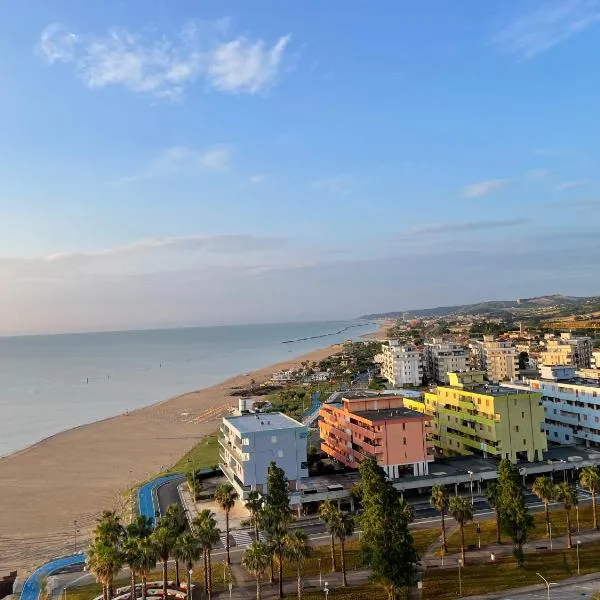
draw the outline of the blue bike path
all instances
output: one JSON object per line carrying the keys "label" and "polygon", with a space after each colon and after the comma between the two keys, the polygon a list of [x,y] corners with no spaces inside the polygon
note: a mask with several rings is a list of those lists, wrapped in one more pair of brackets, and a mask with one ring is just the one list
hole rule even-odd
{"label": "blue bike path", "polygon": [[157,515],[160,516],[160,508],[157,501],[156,490],[161,486],[175,478],[181,478],[181,475],[177,474],[160,477],[140,487],[138,491],[138,508],[139,514],[151,519],[154,524]]}

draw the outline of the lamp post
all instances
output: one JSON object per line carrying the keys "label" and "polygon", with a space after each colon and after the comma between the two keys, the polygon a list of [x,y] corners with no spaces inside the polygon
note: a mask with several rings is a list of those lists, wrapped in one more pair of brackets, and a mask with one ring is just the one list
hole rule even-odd
{"label": "lamp post", "polygon": [[547,587],[547,596],[548,600],[552,599],[551,598],[550,593],[550,587],[553,585],[557,585],[556,583],[547,581],[538,571],[537,575],[543,580]]}
{"label": "lamp post", "polygon": [[328,598],[329,591],[330,591],[328,587],[328,582],[326,582],[325,581],[323,590],[325,595],[325,600],[329,599]]}
{"label": "lamp post", "polygon": [[581,543],[581,540],[577,540],[576,546],[577,562],[577,571],[578,577],[580,574],[580,568],[579,551],[579,547]]}
{"label": "lamp post", "polygon": [[74,554],[77,554],[77,535],[79,531],[78,527],[78,523],[77,520],[74,520]]}
{"label": "lamp post", "polygon": [[577,530],[578,535],[580,532],[579,512],[579,508],[577,504],[576,507],[576,514]]}
{"label": "lamp post", "polygon": [[471,503],[472,507],[474,505],[473,486],[473,471],[469,470],[468,473],[469,474],[470,486]]}
{"label": "lamp post", "polygon": [[476,524],[476,529],[478,537],[478,548],[480,551],[481,547],[481,529],[480,524],[478,521]]}
{"label": "lamp post", "polygon": [[228,583],[229,596],[229,600],[231,600],[232,596],[232,593],[233,583],[231,582]]}
{"label": "lamp post", "polygon": [[192,586],[192,579],[193,569],[190,568],[188,572],[188,578],[187,595],[187,599],[190,600],[192,599],[192,594],[191,590]]}
{"label": "lamp post", "polygon": [[319,572],[319,587],[323,586],[322,585],[322,577],[321,562],[321,558],[318,558]]}
{"label": "lamp post", "polygon": [[549,523],[549,532],[550,540],[549,538],[550,544],[550,548],[551,552],[553,550],[552,533],[552,523]]}
{"label": "lamp post", "polygon": [[463,562],[461,558],[458,561],[458,569],[459,589],[459,597],[462,597],[462,582],[461,567],[463,566]]}

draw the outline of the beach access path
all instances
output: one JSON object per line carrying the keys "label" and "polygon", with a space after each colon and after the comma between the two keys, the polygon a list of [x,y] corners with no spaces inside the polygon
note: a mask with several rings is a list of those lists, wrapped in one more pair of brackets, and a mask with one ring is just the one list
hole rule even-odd
{"label": "beach access path", "polygon": [[228,408],[237,404],[237,398],[228,395],[233,387],[247,386],[252,378],[258,383],[266,381],[273,371],[295,367],[305,360],[318,361],[338,351],[339,347],[331,346],[249,373],[231,378],[220,384],[181,396],[141,409],[63,432],[0,460],[0,572],[29,569],[54,557],[70,554],[81,548],[81,540],[88,537],[100,512],[108,508],[124,509],[127,498],[125,491],[151,478],[165,467],[173,464],[204,436],[214,431]]}

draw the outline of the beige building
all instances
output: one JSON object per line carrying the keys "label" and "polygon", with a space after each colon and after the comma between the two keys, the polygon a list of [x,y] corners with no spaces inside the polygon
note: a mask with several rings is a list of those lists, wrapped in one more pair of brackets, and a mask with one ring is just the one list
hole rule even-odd
{"label": "beige building", "polygon": [[466,371],[469,367],[470,360],[466,348],[458,344],[434,339],[430,342],[425,344],[424,353],[424,367],[427,378],[431,381],[435,381],[439,383],[448,383],[448,373],[456,371]]}
{"label": "beige building", "polygon": [[408,386],[421,386],[423,378],[423,361],[421,352],[411,345],[403,345],[396,340],[389,340],[388,343],[382,345],[382,352],[381,375],[387,379],[393,386],[397,387]]}
{"label": "beige building", "polygon": [[486,372],[489,380],[493,382],[507,381],[518,377],[519,372],[518,351],[510,342],[506,341],[494,340],[493,336],[484,336],[483,341],[472,341],[470,345],[473,359],[471,365],[475,368]]}
{"label": "beige building", "polygon": [[545,336],[546,344],[546,350],[540,354],[541,361],[543,365],[548,366],[571,365],[581,369],[587,369],[592,366],[593,350],[593,343],[590,337],[576,337],[569,333],[561,333],[560,337],[549,335]]}

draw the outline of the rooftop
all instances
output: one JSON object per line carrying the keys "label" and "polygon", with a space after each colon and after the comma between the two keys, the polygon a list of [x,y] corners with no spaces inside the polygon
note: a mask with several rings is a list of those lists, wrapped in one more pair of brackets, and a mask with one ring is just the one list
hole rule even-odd
{"label": "rooftop", "polygon": [[260,413],[237,416],[233,416],[223,417],[223,420],[241,433],[249,433],[261,431],[266,431],[301,428],[304,427],[303,424],[280,412],[272,413]]}
{"label": "rooftop", "polygon": [[391,399],[396,398],[403,399],[404,395],[396,392],[392,393],[380,393],[376,392],[370,393],[362,391],[364,392],[357,392],[345,393],[342,395],[342,399],[352,401],[371,400],[379,398],[384,398]]}
{"label": "rooftop", "polygon": [[419,419],[427,418],[427,415],[404,407],[402,408],[384,409],[361,411],[357,411],[353,413],[358,416],[373,421],[399,419],[408,419],[412,418]]}
{"label": "rooftop", "polygon": [[486,384],[461,387],[455,386],[438,386],[448,389],[455,390],[459,392],[471,392],[483,395],[498,397],[519,394],[532,390],[517,389],[512,387],[508,387],[500,385]]}

